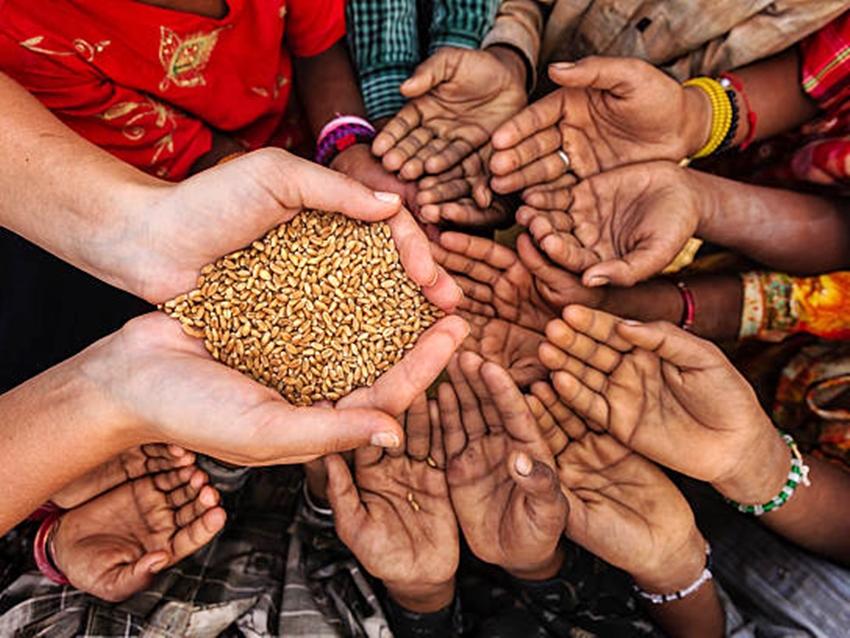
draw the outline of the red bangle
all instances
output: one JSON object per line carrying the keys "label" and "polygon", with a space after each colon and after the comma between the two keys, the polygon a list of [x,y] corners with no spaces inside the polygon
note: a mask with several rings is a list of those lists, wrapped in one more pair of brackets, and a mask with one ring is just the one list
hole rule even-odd
{"label": "red bangle", "polygon": [[693,294],[689,287],[682,281],[678,279],[675,283],[681,294],[684,305],[682,316],[679,323],[679,327],[688,331],[692,328],[695,317],[695,303]]}
{"label": "red bangle", "polygon": [[728,81],[741,96],[747,111],[747,118],[749,129],[746,137],[739,145],[740,150],[745,150],[753,141],[755,137],[758,117],[756,113],[752,110],[751,106],[744,89],[742,80],[737,76],[730,73],[721,73],[719,77]]}
{"label": "red bangle", "polygon": [[70,585],[70,583],[62,571],[56,566],[51,558],[50,546],[52,541],[52,537],[56,527],[64,511],[54,511],[47,514],[37,531],[34,542],[33,549],[35,561],[39,569],[44,576],[56,584],[61,585]]}

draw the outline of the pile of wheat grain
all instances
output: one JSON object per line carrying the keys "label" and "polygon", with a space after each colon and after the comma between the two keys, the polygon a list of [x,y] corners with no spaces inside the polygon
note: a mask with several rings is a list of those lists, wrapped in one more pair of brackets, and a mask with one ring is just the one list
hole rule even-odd
{"label": "pile of wheat grain", "polygon": [[371,385],[381,373],[392,367],[442,313],[424,297],[404,271],[386,223],[365,224],[341,215],[307,210],[244,249],[228,255],[203,268],[196,289],[159,306],[182,323],[185,332],[203,339],[212,357],[274,389],[295,405],[308,405],[319,399],[337,400],[358,387]]}

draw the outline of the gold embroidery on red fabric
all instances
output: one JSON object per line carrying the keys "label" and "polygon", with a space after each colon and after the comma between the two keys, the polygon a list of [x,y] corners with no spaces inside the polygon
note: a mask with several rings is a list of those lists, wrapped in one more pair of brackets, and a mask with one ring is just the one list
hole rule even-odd
{"label": "gold embroidery on red fabric", "polygon": [[[143,118],[154,116],[154,127],[163,129],[167,124],[173,130],[176,126],[174,113],[172,109],[160,102],[148,98],[137,102],[128,101],[116,103],[100,114],[101,118],[107,121],[111,121],[130,116],[122,128],[122,134],[131,141],[137,141],[143,138],[146,133],[145,128],[140,122]],[[153,144],[153,155],[149,165],[153,166],[158,162],[163,152],[173,153],[174,148],[173,139],[173,133],[169,132]],[[169,173],[166,167],[160,167],[157,171],[157,176],[164,177]]]}
{"label": "gold embroidery on red fabric", "polygon": [[23,47],[33,52],[54,56],[65,56],[78,55],[88,62],[92,61],[97,53],[101,53],[105,48],[112,43],[108,40],[104,40],[93,44],[81,38],[77,38],[72,41],[74,51],[60,51],[48,49],[41,46],[44,42],[45,36],[41,35],[30,38],[18,43]]}
{"label": "gold embroidery on red fabric", "polygon": [[172,83],[178,87],[185,88],[204,86],[206,82],[202,73],[208,62],[218,39],[222,27],[210,33],[197,33],[186,37],[182,37],[166,27],[160,26],[161,38],[159,52],[159,58],[166,74],[159,86],[161,91],[166,91]]}

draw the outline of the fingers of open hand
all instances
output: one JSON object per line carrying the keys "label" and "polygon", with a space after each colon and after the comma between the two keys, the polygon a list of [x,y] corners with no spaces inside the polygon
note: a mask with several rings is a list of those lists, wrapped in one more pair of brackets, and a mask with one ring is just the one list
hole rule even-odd
{"label": "fingers of open hand", "polygon": [[348,466],[342,456],[338,454],[332,454],[324,457],[324,462],[327,473],[327,485],[326,492],[328,500],[334,513],[334,520],[341,539],[345,542],[351,539],[351,532],[362,526],[366,513]]}
{"label": "fingers of open hand", "polygon": [[[379,157],[385,156],[388,152],[397,149],[399,143],[407,138],[415,131],[420,130],[419,135],[427,134],[426,142],[431,137],[427,130],[421,127],[422,121],[422,115],[415,102],[409,102],[382,128],[373,141],[371,149],[373,154]],[[407,157],[403,155],[398,155],[389,166],[384,160],[384,165],[388,170],[395,171],[399,169]]]}
{"label": "fingers of open hand", "polygon": [[[464,198],[470,197],[472,193],[472,184],[470,180],[463,176],[453,178],[442,181],[436,181],[432,178],[426,178],[419,181],[419,189],[416,200],[420,206],[432,205],[454,201]],[[439,219],[429,221],[436,223]]]}
{"label": "fingers of open hand", "polygon": [[501,425],[498,421],[498,415],[489,393],[480,376],[480,369],[484,362],[483,358],[476,353],[468,351],[461,351],[456,360],[456,367],[450,365],[449,374],[460,404],[461,416],[469,439],[474,440],[484,435],[489,431],[497,431],[501,429]]}
{"label": "fingers of open hand", "polygon": [[504,194],[520,191],[536,185],[545,184],[560,178],[570,169],[566,164],[562,154],[558,152],[553,152],[522,167],[516,171],[502,176],[496,175],[491,179],[490,184],[493,191]]}
{"label": "fingers of open hand", "polygon": [[526,225],[535,242],[546,255],[555,263],[573,273],[579,273],[599,261],[599,257],[591,250],[586,247],[572,232],[573,222],[569,214],[558,211],[541,211],[523,206],[517,211],[517,219],[520,224]]}
{"label": "fingers of open hand", "polygon": [[347,409],[353,408],[372,407],[392,415],[399,415],[436,379],[459,347],[468,333],[468,327],[461,317],[448,316],[441,319],[421,336],[413,347],[398,363],[385,373],[371,386],[360,388],[337,402],[337,407]]}
{"label": "fingers of open hand", "polygon": [[523,451],[513,450],[508,459],[508,467],[512,480],[525,492],[527,500],[524,507],[537,528],[559,536],[563,529],[568,506],[560,487],[560,482],[552,466],[535,458]]}
{"label": "fingers of open hand", "polygon": [[[565,308],[562,313],[563,319],[575,333],[579,333],[620,353],[627,352],[635,345],[620,334],[620,327],[625,321],[611,314],[579,305],[572,305]],[[606,363],[616,365],[613,356],[606,352],[601,355],[607,358],[587,362],[604,371],[610,371]],[[583,356],[579,350],[575,350],[574,355]],[[552,342],[562,346],[564,342],[560,343]],[[572,340],[568,335],[567,340]]]}
{"label": "fingers of open hand", "polygon": [[407,450],[407,455],[411,458],[418,461],[425,461],[431,450],[431,429],[427,396],[423,393],[415,398],[406,412],[405,417],[405,427]]}
{"label": "fingers of open hand", "polygon": [[[549,155],[555,154],[561,148],[561,135],[557,127],[553,126],[535,133],[524,139],[513,147],[493,153],[490,162],[490,168],[494,175],[500,177],[505,177],[518,171]],[[561,173],[566,170],[561,158]]]}
{"label": "fingers of open hand", "polygon": [[553,126],[563,117],[564,109],[564,92],[556,91],[535,102],[524,109],[503,124],[493,133],[492,142],[495,149],[499,151],[504,151],[516,146],[526,139]]}
{"label": "fingers of open hand", "polygon": [[550,439],[550,445],[553,449],[553,454],[557,455],[565,449],[567,444],[567,438],[575,440],[583,437],[587,431],[584,421],[573,412],[561,399],[548,382],[540,382],[532,385],[531,390],[532,394],[543,407],[548,415],[554,420],[563,436]]}
{"label": "fingers of open hand", "polygon": [[399,170],[400,177],[407,180],[415,180],[421,177],[425,172],[429,162],[434,158],[446,153],[450,143],[442,138],[436,137],[432,137],[429,141],[416,151],[414,155],[405,161]]}
{"label": "fingers of open hand", "polygon": [[213,487],[209,485],[204,485],[196,494],[194,498],[174,510],[174,522],[179,529],[186,526],[201,516],[208,510],[218,505],[220,500],[219,492]]}
{"label": "fingers of open hand", "polygon": [[429,399],[427,405],[429,417],[431,433],[431,446],[429,455],[437,469],[444,470],[446,466],[446,450],[443,435],[443,430],[441,420],[441,414],[438,401],[433,399]]}
{"label": "fingers of open hand", "polygon": [[565,211],[569,209],[573,201],[572,188],[577,184],[577,179],[573,174],[568,173],[550,183],[538,185],[525,189],[522,194],[523,202],[533,209],[559,211]]}
{"label": "fingers of open hand", "polygon": [[[598,340],[589,336],[566,321],[555,319],[546,326],[546,335],[549,343],[542,345],[538,354],[544,364],[552,370],[563,369],[579,374],[585,365],[589,367],[586,373],[590,384],[597,389],[601,389],[602,383],[598,383],[592,374],[594,371],[604,375],[612,372],[622,359],[621,351],[611,347],[602,339]],[[613,321],[610,326],[612,338],[619,342],[623,342],[622,338],[616,336]]]}
{"label": "fingers of open hand", "polygon": [[507,371],[494,363],[485,363],[481,368],[480,374],[485,384],[497,411],[497,417],[514,440],[537,444],[541,442],[540,432],[524,398],[516,384]]}
{"label": "fingers of open hand", "polygon": [[504,226],[510,219],[511,214],[507,206],[500,202],[495,202],[493,206],[483,206],[474,200],[467,198],[463,198],[456,201],[435,205],[423,206],[420,213],[424,220],[431,223],[449,222],[458,226],[463,226],[483,228],[491,228]]}
{"label": "fingers of open hand", "polygon": [[216,505],[211,507],[197,510],[197,516],[179,530],[172,540],[172,562],[176,562],[193,553],[211,541],[223,528],[226,521],[226,511],[221,507]]}
{"label": "fingers of open hand", "polygon": [[[443,443],[447,461],[457,458],[465,449],[467,441],[467,435],[461,418],[459,402],[452,383],[442,383],[438,388],[438,400],[439,421],[441,426]],[[452,365],[450,362],[449,373],[451,374]]]}

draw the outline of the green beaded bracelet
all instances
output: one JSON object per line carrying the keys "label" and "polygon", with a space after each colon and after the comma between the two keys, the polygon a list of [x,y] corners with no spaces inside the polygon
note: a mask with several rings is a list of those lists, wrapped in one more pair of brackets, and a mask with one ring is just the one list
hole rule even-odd
{"label": "green beaded bracelet", "polygon": [[791,450],[792,454],[791,467],[785,484],[778,495],[766,503],[753,505],[743,505],[730,499],[726,501],[741,512],[758,516],[770,511],[777,509],[786,503],[801,482],[805,486],[811,485],[808,476],[809,468],[805,463],[794,439],[786,433],[782,433],[782,437]]}

